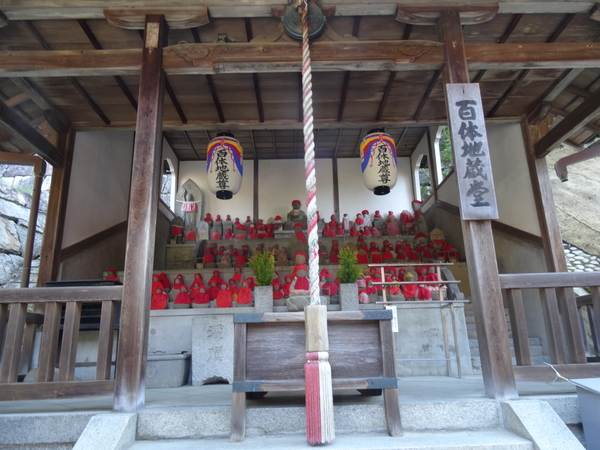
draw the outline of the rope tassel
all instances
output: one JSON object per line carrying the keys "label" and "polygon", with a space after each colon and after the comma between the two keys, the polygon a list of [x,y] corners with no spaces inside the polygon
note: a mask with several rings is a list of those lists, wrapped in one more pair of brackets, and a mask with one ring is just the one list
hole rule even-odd
{"label": "rope tassel", "polygon": [[309,272],[310,288],[310,305],[305,308],[305,318],[307,362],[304,367],[305,373],[307,440],[309,444],[314,445],[331,442],[335,438],[331,368],[328,360],[327,311],[326,306],[320,305],[320,299],[317,220],[315,157],[313,126],[311,64],[308,34],[308,4],[306,0],[301,0],[299,6],[302,16],[302,89],[304,120],[303,125],[305,159],[306,201],[308,225]]}
{"label": "rope tassel", "polygon": [[333,404],[331,384],[331,369],[328,359],[328,352],[310,352],[306,354],[307,362],[304,367],[305,372],[306,394],[306,414],[307,442],[312,445],[327,443],[333,441],[335,434],[333,420],[328,420],[333,417]]}

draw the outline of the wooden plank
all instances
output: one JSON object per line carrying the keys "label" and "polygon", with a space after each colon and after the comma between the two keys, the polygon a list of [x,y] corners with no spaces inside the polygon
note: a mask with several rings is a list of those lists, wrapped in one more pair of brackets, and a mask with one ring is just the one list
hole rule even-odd
{"label": "wooden plank", "polygon": [[448,6],[431,6],[423,4],[416,6],[401,4],[399,3],[395,18],[397,21],[413,25],[435,25],[443,12],[440,10],[457,12],[459,16],[459,22],[463,25],[474,25],[491,21],[496,15],[498,11],[498,4],[463,5],[459,6],[452,5]]}
{"label": "wooden plank", "polygon": [[[340,222],[343,220],[340,210],[339,179],[338,163],[337,158],[334,154],[334,158],[332,160],[332,173],[333,195],[334,213]],[[340,128],[338,139],[341,134],[342,130]]]}
{"label": "wooden plank", "polygon": [[539,290],[542,304],[542,310],[544,319],[551,362],[558,364],[566,364],[567,360],[564,342],[564,335],[561,327],[559,311],[557,301],[556,294],[553,288],[544,288]]}
{"label": "wooden plank", "polygon": [[64,156],[65,163],[63,168],[55,168],[53,171],[49,197],[48,202],[47,214],[42,243],[37,286],[44,286],[45,281],[55,280],[57,276],[60,262],[60,253],[62,246],[62,242],[68,195],[75,137],[75,133],[70,127],[67,133],[60,135],[58,147]]}
{"label": "wooden plank", "polygon": [[97,360],[96,367],[96,380],[106,380],[110,379],[113,346],[114,330],[116,311],[116,304],[112,301],[103,301],[102,304],[98,342]]}
{"label": "wooden plank", "polygon": [[16,302],[23,303],[43,303],[51,301],[78,302],[94,302],[108,300],[121,300],[123,292],[123,286],[91,286],[89,287],[69,287],[18,289],[8,289],[0,291],[0,303],[11,303]]}
{"label": "wooden plank", "polygon": [[521,274],[503,274],[499,275],[501,285],[503,289],[549,288],[568,287],[587,287],[600,285],[600,272],[564,272],[560,273],[543,273]]}
{"label": "wooden plank", "polygon": [[35,337],[38,326],[36,323],[30,323],[26,322],[23,339],[23,344],[21,353],[19,373],[27,373],[31,369],[34,346],[35,341]]}
{"label": "wooden plank", "polygon": [[4,101],[4,102],[7,106],[11,108],[17,106],[22,103],[29,100],[29,96],[25,93],[23,92],[5,100]]}
{"label": "wooden plank", "polygon": [[521,291],[517,289],[506,289],[507,301],[508,306],[516,361],[518,366],[528,366],[532,364],[529,342],[529,338],[525,316]]}
{"label": "wooden plank", "polygon": [[46,160],[55,167],[61,167],[63,164],[63,155],[47,140],[30,125],[20,117],[4,103],[0,101],[0,125],[15,137],[23,141],[36,153]]}
{"label": "wooden plank", "polygon": [[114,391],[115,380],[107,380],[105,381],[84,381],[32,383],[10,383],[0,385],[0,401],[34,400],[49,399],[59,399],[106,396],[111,395]]}
{"label": "wooden plank", "polygon": [[146,15],[163,15],[168,25],[169,29],[186,29],[199,27],[210,23],[207,6],[196,6],[192,8],[169,8],[120,9],[104,8],[104,15],[110,24],[120,28],[129,29],[136,29],[143,30],[145,26]]}
{"label": "wooden plank", "polygon": [[458,150],[454,152],[454,163],[457,174],[460,202],[461,219],[466,220],[487,220],[499,218],[498,208],[497,204],[485,123],[485,118],[478,84],[464,83],[445,84],[451,140],[453,148]]}
{"label": "wooden plank", "polygon": [[148,339],[150,290],[154,256],[154,236],[155,232],[162,157],[162,117],[164,93],[164,72],[162,68],[162,47],[166,30],[166,25],[163,16],[147,16],[140,87],[133,161],[128,226],[128,243],[125,260],[122,312],[117,358],[115,395],[113,407],[115,411],[132,412],[143,406],[145,402],[145,382]]}
{"label": "wooden plank", "polygon": [[8,321],[6,329],[6,339],[5,339],[3,356],[0,367],[0,383],[9,383],[16,382],[19,369],[26,315],[27,304],[23,303],[14,303],[10,305]]}
{"label": "wooden plank", "polygon": [[54,371],[56,363],[60,325],[62,307],[62,303],[54,302],[47,302],[45,309],[44,325],[42,331],[42,336],[40,346],[38,366],[38,374],[37,381],[41,382],[54,381]]}
{"label": "wooden plank", "polygon": [[[253,161],[253,219],[256,223],[259,218],[259,161],[258,156],[255,149],[254,154],[255,157]],[[254,138],[252,137],[253,149],[254,147]]]}
{"label": "wooden plank", "polygon": [[[34,167],[34,179],[29,218],[28,224],[37,224],[38,215],[40,204],[40,199],[43,181],[46,170],[46,163],[41,161],[42,165],[36,164]],[[20,288],[29,288],[31,269],[34,247],[36,230],[37,226],[29,226],[27,229],[25,248],[23,252],[23,263],[20,284]]]}
{"label": "wooden plank", "polygon": [[231,418],[230,439],[231,442],[242,442],[245,437],[246,415],[246,396],[245,392],[234,392],[232,395],[232,409]]}
{"label": "wooden plank", "polygon": [[242,381],[246,380],[246,375],[247,353],[246,346],[247,348],[246,329],[247,325],[243,323],[236,323],[234,326],[234,359],[233,376],[234,381]]}
{"label": "wooden plank", "polygon": [[587,362],[587,358],[583,338],[583,332],[574,291],[570,288],[556,288],[556,293],[560,315],[562,319],[563,328],[566,340],[568,353],[568,359],[570,363],[583,363]]}
{"label": "wooden plank", "polygon": [[598,344],[598,339],[600,339],[600,286],[595,286],[591,288],[592,308],[593,319],[590,321],[590,325],[594,328],[596,339],[596,344]]}
{"label": "wooden plank", "polygon": [[458,11],[443,11],[440,15],[438,23],[438,33],[441,40],[445,43],[446,59],[446,66],[444,67],[445,77],[451,83],[469,83],[469,79],[465,48],[460,21],[460,17]]}
{"label": "wooden plank", "polygon": [[[274,392],[293,391],[297,392],[305,390],[305,379],[291,379],[289,380],[249,380],[244,383],[233,384],[233,388],[234,392]],[[374,378],[336,378],[332,379],[332,384],[333,390],[346,390],[389,389],[397,389],[397,378],[391,378],[378,377]]]}
{"label": "wooden plank", "polygon": [[[538,366],[514,367],[515,376],[518,381],[540,381],[550,383],[557,381],[561,381],[557,377],[553,369],[548,365]],[[589,363],[587,364],[557,364],[553,366],[562,376],[569,379],[586,378],[596,378],[600,377],[600,363]]]}
{"label": "wooden plank", "polygon": [[592,120],[600,111],[600,88],[579,105],[566,117],[549,131],[534,145],[536,158],[543,158],[554,149],[558,147],[565,140],[572,134],[584,126],[588,122]]}
{"label": "wooden plank", "polygon": [[4,346],[4,342],[5,332],[6,327],[8,318],[8,304],[6,304],[0,303],[0,357],[2,354],[2,350]]}
{"label": "wooden plank", "polygon": [[[393,341],[392,323],[388,320],[383,320],[379,322],[379,329],[380,335],[383,373],[383,377],[389,377],[396,378],[396,365]],[[390,436],[403,436],[398,399],[398,392],[397,388],[391,388],[389,389],[383,389],[384,403],[387,427]]]}
{"label": "wooden plank", "polygon": [[74,376],[79,328],[81,313],[81,302],[71,302],[66,304],[66,309],[63,328],[62,342],[60,355],[59,366],[58,381],[72,381]]}

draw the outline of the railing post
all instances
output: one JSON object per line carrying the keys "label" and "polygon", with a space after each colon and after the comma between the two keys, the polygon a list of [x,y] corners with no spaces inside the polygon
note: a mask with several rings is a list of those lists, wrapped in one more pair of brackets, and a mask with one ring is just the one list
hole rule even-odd
{"label": "railing post", "polygon": [[146,26],[143,50],[135,142],[134,146],[126,254],[125,261],[123,295],[116,373],[116,385],[113,407],[115,411],[132,412],[145,405],[145,385],[148,339],[151,278],[153,267],[155,235],[162,152],[162,111],[164,94],[164,74],[162,68],[163,43],[166,36],[166,25],[164,16],[148,15],[146,19]]}

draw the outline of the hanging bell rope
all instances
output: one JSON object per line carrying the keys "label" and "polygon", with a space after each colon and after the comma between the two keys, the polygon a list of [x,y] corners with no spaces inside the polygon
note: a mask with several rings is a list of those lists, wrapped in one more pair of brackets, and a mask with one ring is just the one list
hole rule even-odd
{"label": "hanging bell rope", "polygon": [[305,371],[306,413],[307,440],[309,444],[314,445],[331,442],[335,437],[331,369],[328,359],[327,310],[325,305],[320,305],[320,300],[317,221],[315,158],[313,126],[311,67],[308,33],[308,4],[306,0],[300,0],[299,5],[302,16],[302,93],[304,117],[303,122],[303,129],[305,148],[305,172],[307,199],[306,200],[308,228],[309,271],[310,291],[310,305],[305,308],[305,314],[307,362],[304,367]]}

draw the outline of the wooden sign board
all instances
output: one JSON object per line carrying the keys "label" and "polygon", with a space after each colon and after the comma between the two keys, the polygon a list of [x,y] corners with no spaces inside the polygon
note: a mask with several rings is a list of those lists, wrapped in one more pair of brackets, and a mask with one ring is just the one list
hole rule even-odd
{"label": "wooden sign board", "polygon": [[462,220],[484,220],[499,219],[486,131],[479,84],[446,84],[447,107],[455,166],[458,182],[461,216]]}

